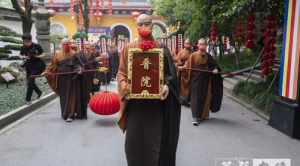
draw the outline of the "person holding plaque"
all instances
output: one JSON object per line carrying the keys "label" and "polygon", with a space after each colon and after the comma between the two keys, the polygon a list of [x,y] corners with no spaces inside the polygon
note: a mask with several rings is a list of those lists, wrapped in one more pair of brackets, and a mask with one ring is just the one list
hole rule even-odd
{"label": "person holding plaque", "polygon": [[139,38],[124,48],[120,57],[120,63],[117,77],[119,93],[122,99],[122,108],[120,112],[119,127],[126,133],[125,144],[125,149],[128,166],[175,166],[176,160],[176,152],[179,135],[180,117],[179,89],[176,71],[169,49],[153,39],[152,34],[152,19],[150,15],[142,14],[137,19]]}

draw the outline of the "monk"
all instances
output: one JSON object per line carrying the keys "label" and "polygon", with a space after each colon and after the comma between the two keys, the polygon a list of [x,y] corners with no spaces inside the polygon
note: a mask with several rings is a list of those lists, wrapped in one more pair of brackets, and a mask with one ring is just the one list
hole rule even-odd
{"label": "monk", "polygon": [[223,92],[223,85],[222,78],[220,74],[220,69],[217,64],[215,60],[211,56],[211,55],[206,52],[207,45],[205,39],[200,39],[198,42],[198,51],[191,54],[190,58],[189,58],[185,67],[181,68],[183,76],[186,81],[185,81],[183,86],[189,86],[187,94],[191,94],[191,105],[192,115],[193,119],[192,124],[196,126],[200,124],[200,121],[205,120],[209,118],[209,111],[216,112],[220,110],[222,100]]}
{"label": "monk", "polygon": [[[65,42],[63,45],[63,51],[57,53],[53,58],[51,64],[47,68],[44,74],[46,77],[50,86],[57,94],[60,98],[61,114],[62,118],[67,122],[71,122],[75,119],[87,119],[87,104],[89,100],[91,88],[91,78],[82,71],[88,69],[87,63],[87,59],[82,51],[78,51],[77,47],[69,42]],[[70,74],[56,75],[52,75],[56,73],[68,73]]]}
{"label": "monk", "polygon": [[[189,39],[186,39],[184,42],[184,48],[179,52],[175,58],[175,64],[177,68],[179,68],[185,65],[185,64],[189,58],[191,53],[192,53],[192,46]],[[189,88],[188,84],[184,83],[186,81],[184,77],[181,77],[181,72],[178,72],[180,83],[180,98],[181,104],[188,106],[189,106],[189,96],[188,91],[189,93]]]}
{"label": "monk", "polygon": [[183,49],[179,51],[174,60],[175,60],[175,63],[176,67],[181,66],[183,66],[188,59],[192,51],[192,47],[189,39],[186,39],[184,42],[184,47]]}
{"label": "monk", "polygon": [[[125,47],[121,54],[119,70],[117,76],[119,92],[122,99],[123,108],[121,110],[121,116],[119,120],[120,128],[126,132],[125,149],[128,166],[175,166],[176,158],[176,152],[179,135],[180,115],[179,90],[176,72],[169,49],[155,41],[152,36],[152,29],[153,25],[151,16],[142,13],[137,19],[137,23],[139,35],[139,39]],[[164,54],[164,76],[165,81],[161,100],[141,99],[133,99],[129,100],[127,96],[129,93],[127,69],[128,65],[127,57],[129,48],[139,48],[146,50],[153,48],[163,48]]]}

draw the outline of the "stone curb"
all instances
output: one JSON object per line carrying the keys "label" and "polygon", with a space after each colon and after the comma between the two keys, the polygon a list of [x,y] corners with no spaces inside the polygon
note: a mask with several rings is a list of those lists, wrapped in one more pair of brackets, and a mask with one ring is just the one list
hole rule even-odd
{"label": "stone curb", "polygon": [[32,112],[43,106],[57,97],[58,96],[54,93],[51,93],[47,95],[42,97],[41,98],[41,99],[34,101],[33,101],[31,105],[25,105],[18,108],[5,114],[1,116],[0,117],[0,130],[18,120]]}
{"label": "stone curb", "polygon": [[225,95],[237,103],[244,107],[248,110],[254,113],[260,117],[267,121],[269,121],[270,116],[264,113],[260,110],[256,108],[252,105],[236,97],[232,94],[232,90],[228,89],[224,87],[225,92],[224,95]]}

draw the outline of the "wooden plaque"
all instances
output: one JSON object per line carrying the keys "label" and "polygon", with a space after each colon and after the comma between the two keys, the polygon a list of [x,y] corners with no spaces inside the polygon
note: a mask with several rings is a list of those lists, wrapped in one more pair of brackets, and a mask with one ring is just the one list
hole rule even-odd
{"label": "wooden plaque", "polygon": [[139,48],[130,48],[128,51],[128,82],[130,90],[129,99],[160,99],[162,94],[162,90],[164,82],[164,60],[163,49],[159,48],[151,49],[147,51],[143,51]]}

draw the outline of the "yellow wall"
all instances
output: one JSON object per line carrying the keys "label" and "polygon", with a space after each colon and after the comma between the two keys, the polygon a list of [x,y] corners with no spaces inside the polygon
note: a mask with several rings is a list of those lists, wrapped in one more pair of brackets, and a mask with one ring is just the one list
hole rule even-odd
{"label": "yellow wall", "polygon": [[66,29],[67,35],[71,38],[74,33],[76,33],[77,30],[76,21],[71,19],[69,15],[55,15],[55,16],[51,18],[51,22],[54,23],[58,23],[63,25]]}
{"label": "yellow wall", "polygon": [[131,16],[104,16],[99,19],[101,20],[97,20],[96,18],[93,18],[91,21],[91,26],[95,27],[99,26],[106,27],[110,27],[114,25],[119,24],[128,26],[128,27],[132,34],[131,39],[132,40],[136,38],[138,34],[137,34],[135,18]]}
{"label": "yellow wall", "polygon": [[[131,40],[136,39],[138,34],[137,34],[135,18],[131,16],[103,16],[99,18],[101,19],[96,19],[94,16],[91,20],[90,26],[93,27],[98,27],[96,26],[103,27],[110,27],[114,25],[120,24],[121,25],[126,25],[129,29],[130,32],[131,30]],[[58,23],[64,25],[65,29],[66,27],[67,34],[70,38],[75,32],[76,34],[77,29],[76,20],[72,20],[69,15],[55,15],[55,16],[51,18],[52,23]]]}

